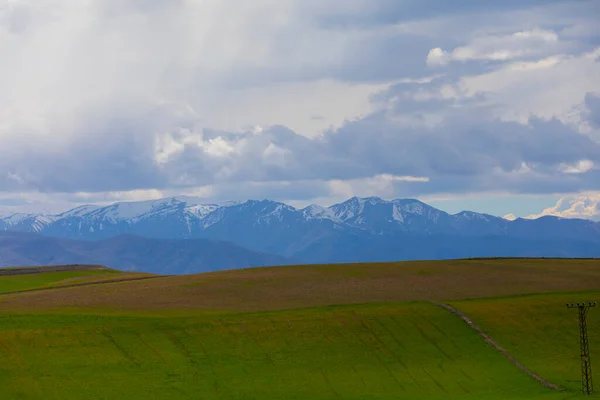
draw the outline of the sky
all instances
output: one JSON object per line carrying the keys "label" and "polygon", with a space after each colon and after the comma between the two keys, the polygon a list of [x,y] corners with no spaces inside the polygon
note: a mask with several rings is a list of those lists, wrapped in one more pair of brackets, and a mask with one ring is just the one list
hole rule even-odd
{"label": "sky", "polygon": [[267,198],[299,207],[314,203],[326,206],[354,197],[417,198],[451,213],[466,209],[498,215],[526,216],[553,215],[600,220],[600,23],[600,1],[481,0],[0,0],[0,212],[58,212],[83,204],[103,204],[184,195],[204,197],[207,202]]}

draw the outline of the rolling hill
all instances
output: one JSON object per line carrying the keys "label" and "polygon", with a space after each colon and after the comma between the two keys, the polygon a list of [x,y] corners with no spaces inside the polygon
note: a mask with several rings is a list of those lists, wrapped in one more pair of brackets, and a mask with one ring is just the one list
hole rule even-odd
{"label": "rolling hill", "polygon": [[[564,307],[566,299],[597,299],[600,295],[600,262],[595,260],[483,259],[445,262],[420,262],[255,268],[185,276],[155,277],[143,280],[101,282],[75,287],[72,282],[47,277],[57,272],[41,272],[43,279],[61,287],[40,286],[38,290],[0,295],[0,395],[4,398],[56,399],[98,398],[159,399],[428,399],[525,399],[552,400],[578,398],[578,349],[576,316]],[[429,300],[446,302],[466,313],[502,346],[534,372],[558,386],[557,390],[542,385],[514,365],[460,318]],[[600,319],[590,313],[591,353],[598,353]],[[16,276],[0,276],[0,288],[4,280]]]}
{"label": "rolling hill", "polygon": [[127,310],[179,310],[217,312],[260,312],[344,304],[381,303],[394,303],[410,301],[444,301],[549,292],[600,290],[600,260],[475,259],[469,260],[311,265],[251,268],[178,276],[169,276],[143,281],[111,284],[109,292],[104,286],[77,287],[55,292],[48,291],[2,299],[0,311],[15,308],[24,311],[41,307],[67,307],[74,303],[81,307]]}

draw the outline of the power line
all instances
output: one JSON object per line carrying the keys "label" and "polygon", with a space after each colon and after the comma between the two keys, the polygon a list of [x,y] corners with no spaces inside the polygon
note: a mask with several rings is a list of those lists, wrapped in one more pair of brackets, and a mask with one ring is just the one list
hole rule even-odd
{"label": "power line", "polygon": [[592,395],[593,389],[591,363],[587,330],[587,314],[590,308],[596,306],[597,302],[584,302],[580,303],[567,303],[567,308],[577,308],[579,317],[580,342],[581,358],[582,389],[582,392],[587,395]]}

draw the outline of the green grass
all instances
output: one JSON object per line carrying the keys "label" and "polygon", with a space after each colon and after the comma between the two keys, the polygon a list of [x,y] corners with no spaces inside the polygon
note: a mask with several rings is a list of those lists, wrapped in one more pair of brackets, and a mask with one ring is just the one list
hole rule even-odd
{"label": "green grass", "polygon": [[56,285],[68,279],[79,278],[102,275],[109,274],[119,273],[119,271],[107,269],[102,270],[89,270],[50,272],[14,275],[0,276],[0,293],[19,291],[23,290],[36,289]]}
{"label": "green grass", "polygon": [[543,387],[521,372],[490,347],[471,329],[458,318],[438,307],[425,303],[324,307],[303,310],[206,316],[172,317],[167,313],[162,316],[109,316],[41,313],[27,315],[5,314],[0,317],[0,398],[5,399],[263,399],[357,400],[394,399],[570,399],[574,393],[557,393]]}
{"label": "green grass", "polygon": [[[554,383],[575,392],[581,389],[580,373],[579,340],[578,314],[576,309],[567,309],[564,303],[574,301],[600,301],[600,291],[588,291],[588,292],[533,295],[488,299],[483,299],[451,302],[451,304],[465,313],[502,346],[531,370]],[[590,349],[592,359],[593,375],[600,377],[596,371],[600,371],[600,308],[596,307],[588,312],[588,326]],[[596,393],[592,398],[600,398],[600,394]],[[598,377],[595,382],[600,382]]]}
{"label": "green grass", "polygon": [[[460,260],[456,261],[262,268],[178,277],[163,277],[134,281],[105,283],[111,270],[56,272],[0,277],[0,293],[85,283],[91,285],[0,295],[0,399],[283,399],[320,400],[433,399],[548,400],[590,398],[580,394],[577,313],[564,307],[567,301],[600,300],[599,261],[515,260]],[[565,389],[559,393],[546,388],[511,364],[462,320],[446,310],[424,301],[429,299],[449,302],[479,324],[489,335],[535,373]],[[600,357],[600,309],[589,311],[591,355]],[[577,293],[549,294],[549,292],[579,289]],[[510,297],[480,298],[546,292]]]}

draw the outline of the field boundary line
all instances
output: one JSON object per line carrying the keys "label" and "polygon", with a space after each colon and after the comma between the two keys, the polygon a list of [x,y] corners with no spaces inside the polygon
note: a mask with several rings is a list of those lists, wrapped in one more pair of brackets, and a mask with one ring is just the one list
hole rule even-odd
{"label": "field boundary line", "polygon": [[445,303],[431,302],[433,304],[445,309],[455,315],[459,317],[480,335],[486,342],[492,346],[519,369],[544,386],[555,391],[560,391],[563,389],[536,374],[521,363],[505,349],[496,342],[488,335],[465,314],[459,310]]}
{"label": "field boundary line", "polygon": [[110,279],[88,282],[84,282],[58,286],[50,286],[37,288],[25,289],[14,291],[4,292],[0,292],[0,296],[7,295],[26,293],[43,291],[52,290],[57,290],[85,286],[99,285],[113,283],[117,283],[133,281],[142,280],[161,278],[166,277],[163,275],[158,275],[156,276],[150,276],[134,277],[118,279]]}
{"label": "field boundary line", "polygon": [[43,266],[17,267],[0,267],[0,276],[28,275],[40,273],[53,272],[68,272],[91,271],[115,271],[115,270],[101,265],[85,264],[67,264],[63,265]]}

